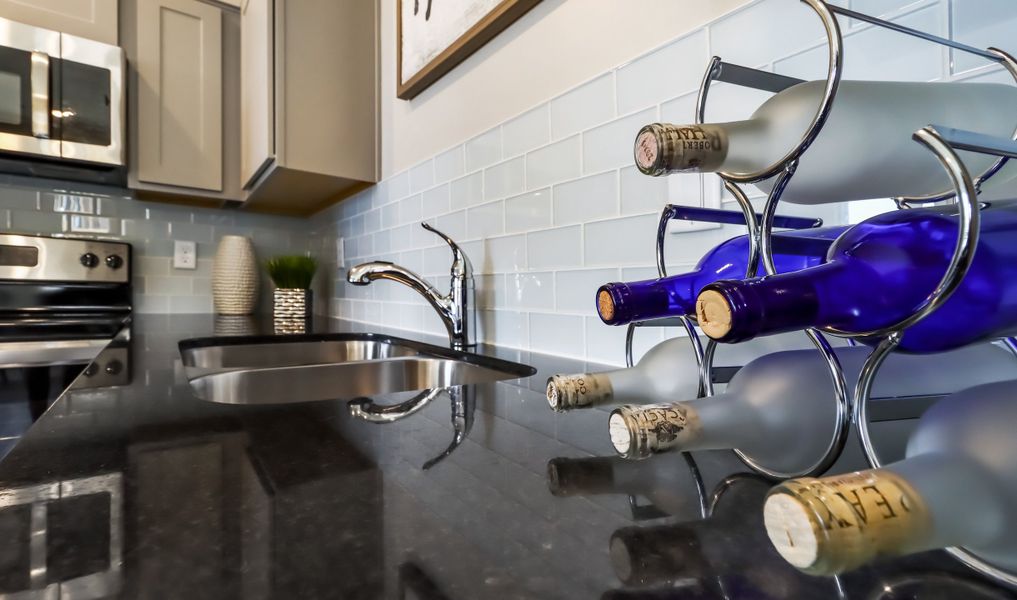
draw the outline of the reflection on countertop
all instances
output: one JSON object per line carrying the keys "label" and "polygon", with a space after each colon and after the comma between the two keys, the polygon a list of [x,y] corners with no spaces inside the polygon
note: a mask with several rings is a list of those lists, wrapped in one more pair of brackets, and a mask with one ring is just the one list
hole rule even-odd
{"label": "reflection on countertop", "polygon": [[[762,530],[760,506],[768,483],[748,473],[730,452],[664,455],[636,463],[616,459],[606,435],[607,411],[594,409],[559,415],[547,409],[543,385],[550,373],[589,371],[598,365],[482,345],[477,352],[537,367],[531,378],[469,386],[473,406],[456,406],[448,394],[436,394],[403,418],[370,422],[351,415],[347,399],[280,405],[221,405],[194,398],[176,347],[179,340],[212,335],[272,335],[276,329],[270,320],[248,319],[226,323],[209,316],[140,315],[131,326],[131,383],[102,389],[75,384],[40,419],[0,465],[0,595],[24,593],[24,597],[125,598],[428,598],[432,599],[539,598],[1011,598],[1011,593],[979,579],[940,552],[872,565],[836,579],[803,576],[777,558]],[[448,339],[325,319],[306,324],[312,331],[377,332],[443,346]],[[386,396],[384,406],[413,400],[418,392]],[[425,470],[422,466],[437,455],[445,458]]]}

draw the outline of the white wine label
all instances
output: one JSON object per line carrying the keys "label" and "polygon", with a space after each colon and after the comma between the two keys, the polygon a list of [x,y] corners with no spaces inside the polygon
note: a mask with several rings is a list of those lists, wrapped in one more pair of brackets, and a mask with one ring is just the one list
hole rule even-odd
{"label": "white wine label", "polygon": [[554,375],[547,382],[546,393],[549,404],[555,411],[563,411],[606,403],[613,399],[613,389],[609,377],[603,374],[582,374],[578,375]]}
{"label": "white wine label", "polygon": [[818,574],[833,574],[852,569],[878,557],[904,554],[921,549],[929,534],[931,519],[921,498],[908,482],[894,473],[882,470],[871,470],[819,479],[803,478],[786,481],[773,490],[764,507],[764,519],[768,533],[777,550],[793,565],[808,572]]}
{"label": "white wine label", "polygon": [[612,441],[617,451],[623,456],[631,458],[643,458],[653,453],[681,447],[698,437],[700,430],[700,423],[698,415],[694,408],[680,403],[665,405],[627,406],[616,410],[609,423]]}

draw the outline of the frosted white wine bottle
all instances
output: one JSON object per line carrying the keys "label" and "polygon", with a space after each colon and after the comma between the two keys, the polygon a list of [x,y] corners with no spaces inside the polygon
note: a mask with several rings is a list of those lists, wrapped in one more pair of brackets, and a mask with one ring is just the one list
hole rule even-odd
{"label": "frosted white wine bottle", "polygon": [[[1017,124],[1017,88],[1011,85],[972,83],[846,81],[841,82],[830,116],[814,142],[802,157],[796,173],[781,198],[792,203],[812,204],[907,195],[923,195],[952,189],[948,176],[929,151],[912,140],[913,132],[930,124],[945,126],[1009,138]],[[682,171],[719,172],[754,172],[770,166],[795,147],[808,128],[822,98],[825,81],[811,81],[795,85],[767,99],[747,121],[697,125],[651,124],[637,134],[634,151],[636,164],[643,173],[656,176]],[[966,152],[963,157],[970,171],[977,175],[989,167],[996,157]],[[755,184],[769,193],[773,179]]]}
{"label": "frosted white wine bottle", "polygon": [[1017,438],[1013,431],[1017,423],[1016,380],[979,385],[944,398],[924,413],[909,440],[905,459],[882,467],[840,476],[788,480],[771,491],[764,506],[764,521],[771,541],[786,560],[803,571],[820,575],[849,571],[873,559],[910,554],[937,548],[962,546],[988,562],[1013,573],[1017,571],[1017,460]]}
{"label": "frosted white wine bottle", "polygon": [[[611,441],[618,453],[625,458],[645,458],[656,452],[675,450],[737,449],[761,465],[780,472],[801,472],[813,465],[825,452],[834,434],[836,408],[829,372],[825,361],[816,350],[797,350],[766,355],[747,364],[734,376],[724,393],[698,400],[647,406],[623,406],[613,411],[609,419]],[[991,344],[982,344],[944,353],[925,355],[891,354],[881,368],[874,384],[872,397],[879,398],[949,394],[979,383],[1017,378],[1017,361],[1007,349]],[[861,367],[870,350],[863,347],[842,347],[835,350],[848,382],[856,381]]]}
{"label": "frosted white wine bottle", "polygon": [[[690,341],[684,337],[676,337],[660,343],[649,350],[634,367],[602,372],[571,375],[553,375],[547,380],[546,393],[550,408],[559,412],[602,405],[630,403],[636,404],[671,401],[696,396],[698,389],[699,369]],[[756,338],[744,344],[723,345],[717,348],[714,363],[718,371],[724,367],[739,367],[762,355],[783,350],[812,347],[812,343],[800,332]]]}

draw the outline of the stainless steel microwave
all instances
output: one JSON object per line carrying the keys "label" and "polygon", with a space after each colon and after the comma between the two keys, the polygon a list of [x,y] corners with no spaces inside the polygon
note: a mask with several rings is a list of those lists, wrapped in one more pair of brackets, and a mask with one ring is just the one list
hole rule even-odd
{"label": "stainless steel microwave", "polygon": [[67,160],[102,166],[120,167],[124,165],[124,86],[125,60],[123,50],[118,47],[0,18],[0,152],[10,159],[12,152],[20,157]]}

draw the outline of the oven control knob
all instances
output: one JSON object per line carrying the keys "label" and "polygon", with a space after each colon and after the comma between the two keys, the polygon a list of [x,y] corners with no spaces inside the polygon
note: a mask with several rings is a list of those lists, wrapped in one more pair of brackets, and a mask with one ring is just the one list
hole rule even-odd
{"label": "oven control knob", "polygon": [[105,258],[105,262],[108,267],[115,270],[120,268],[123,266],[124,262],[123,258],[118,255],[110,255]]}
{"label": "oven control knob", "polygon": [[99,259],[94,253],[89,252],[84,254],[80,258],[80,263],[84,266],[90,269],[96,267],[99,263]]}

